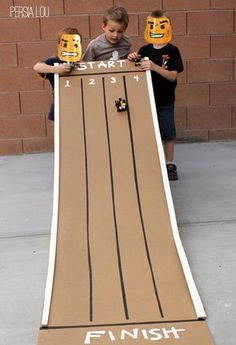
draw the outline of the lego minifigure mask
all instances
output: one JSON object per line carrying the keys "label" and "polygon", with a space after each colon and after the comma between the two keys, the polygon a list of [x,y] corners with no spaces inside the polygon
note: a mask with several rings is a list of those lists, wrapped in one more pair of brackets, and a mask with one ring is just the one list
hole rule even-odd
{"label": "lego minifigure mask", "polygon": [[62,34],[61,39],[60,37],[60,42],[58,45],[58,56],[61,61],[70,62],[75,63],[80,61],[82,54],[81,42],[81,38],[79,34]]}
{"label": "lego minifigure mask", "polygon": [[171,40],[172,36],[172,29],[171,24],[169,18],[165,17],[156,18],[149,16],[147,20],[145,31],[145,39],[148,43],[157,44],[162,44],[167,43]]}

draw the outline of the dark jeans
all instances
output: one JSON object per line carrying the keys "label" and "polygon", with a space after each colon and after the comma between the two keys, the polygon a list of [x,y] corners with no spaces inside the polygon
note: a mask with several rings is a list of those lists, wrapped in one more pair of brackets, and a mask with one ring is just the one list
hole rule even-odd
{"label": "dark jeans", "polygon": [[173,140],[177,137],[176,136],[175,117],[174,104],[170,104],[172,105],[162,106],[157,106],[157,111],[158,119],[160,130],[162,140]]}

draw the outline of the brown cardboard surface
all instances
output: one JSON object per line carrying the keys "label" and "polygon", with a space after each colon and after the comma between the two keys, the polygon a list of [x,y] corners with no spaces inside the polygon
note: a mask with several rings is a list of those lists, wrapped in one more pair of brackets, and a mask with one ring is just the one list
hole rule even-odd
{"label": "brown cardboard surface", "polygon": [[116,344],[114,345],[128,344],[141,345],[157,343],[161,345],[171,345],[175,344],[182,345],[200,345],[204,344],[213,345],[211,337],[205,321],[191,321],[189,322],[154,324],[128,325],[116,326],[103,326],[88,328],[90,327],[66,329],[65,328],[59,329],[41,330],[39,340],[39,345],[69,345],[88,344],[105,345]]}
{"label": "brown cardboard surface", "polygon": [[[59,195],[56,257],[52,296],[47,328],[40,331],[39,345],[84,344],[85,332],[105,329],[105,335],[92,337],[91,343],[107,344],[114,341],[125,344],[135,341],[140,344],[155,340],[161,343],[174,344],[176,338],[181,345],[213,345],[205,322],[199,321],[194,306],[173,235],[169,209],[154,128],[146,75],[131,63],[125,61],[118,68],[114,61],[108,73],[108,67],[99,67],[98,63],[81,70],[74,70],[70,76],[59,77],[60,144]],[[123,97],[128,103],[128,111],[118,112],[114,101]],[[187,329],[181,332],[181,339],[177,336],[168,337],[164,330],[172,327]],[[119,335],[112,335],[113,330],[119,333],[122,329],[140,333],[137,337],[128,336],[121,340]]]}

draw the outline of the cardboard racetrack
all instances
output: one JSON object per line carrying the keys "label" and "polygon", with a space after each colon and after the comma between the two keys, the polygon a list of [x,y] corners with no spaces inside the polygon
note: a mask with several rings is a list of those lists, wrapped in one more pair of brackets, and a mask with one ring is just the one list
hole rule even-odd
{"label": "cardboard racetrack", "polygon": [[[205,321],[206,316],[191,273],[179,236],[165,165],[165,161],[159,131],[151,83],[150,72],[143,72],[130,61],[114,61],[82,63],[68,76],[55,76],[55,96],[56,100],[54,198],[49,265],[42,322],[42,326],[39,333],[38,345],[119,344],[133,344],[141,345],[157,341],[161,344],[182,345],[213,345],[212,339]],[[126,109],[120,112],[114,103],[120,98],[126,102]]]}

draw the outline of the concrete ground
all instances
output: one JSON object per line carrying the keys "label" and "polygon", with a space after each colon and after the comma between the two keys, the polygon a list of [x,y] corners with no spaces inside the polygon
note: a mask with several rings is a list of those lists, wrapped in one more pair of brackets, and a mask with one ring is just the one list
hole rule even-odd
{"label": "concrete ground", "polygon": [[[171,183],[172,191],[180,233],[196,284],[198,288],[208,316],[208,323],[215,341],[215,345],[236,345],[236,335],[234,331],[236,316],[236,227],[236,141],[232,142],[190,143],[176,144],[175,158],[178,165],[180,180]],[[36,345],[36,341],[41,318],[47,269],[52,207],[53,165],[53,154],[49,153],[28,155],[0,157],[0,302],[0,345]]]}

